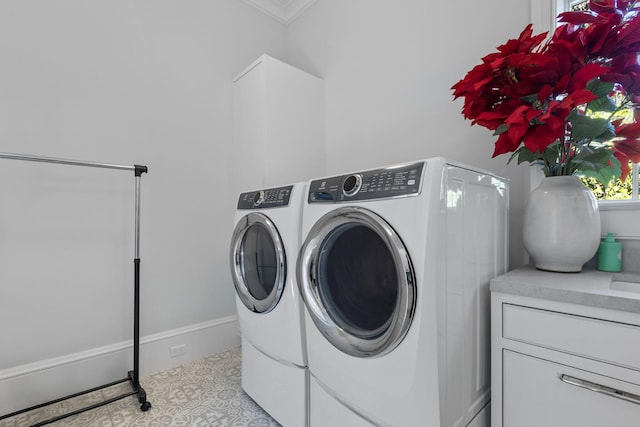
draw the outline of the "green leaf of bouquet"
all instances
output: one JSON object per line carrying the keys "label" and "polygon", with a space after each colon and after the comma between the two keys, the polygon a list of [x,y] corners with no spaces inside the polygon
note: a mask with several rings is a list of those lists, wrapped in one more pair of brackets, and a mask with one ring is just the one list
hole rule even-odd
{"label": "green leaf of bouquet", "polygon": [[610,97],[605,95],[598,98],[594,100],[587,104],[588,109],[593,112],[611,112],[615,111],[617,107],[614,101]]}
{"label": "green leaf of bouquet", "polygon": [[604,186],[608,185],[610,181],[606,181],[604,177],[598,172],[590,170],[586,170],[584,171],[580,170],[579,175],[587,178],[591,178],[595,180]]}
{"label": "green leaf of bouquet", "polygon": [[595,141],[602,142],[606,142],[616,137],[615,130],[614,126],[609,122],[608,122],[603,132],[595,138],[594,139]]}
{"label": "green leaf of bouquet", "polygon": [[612,150],[602,149],[599,150],[589,149],[591,147],[585,147],[585,149],[575,155],[571,160],[575,163],[586,165],[597,170],[608,166],[611,161],[615,158]]}
{"label": "green leaf of bouquet", "polygon": [[505,132],[509,129],[509,126],[504,123],[502,123],[496,129],[493,134],[493,136],[497,136]]}
{"label": "green leaf of bouquet", "polygon": [[598,78],[590,80],[586,87],[586,88],[597,96],[599,97],[603,97],[607,95],[612,91],[614,87],[614,83],[610,82],[603,82]]}
{"label": "green leaf of bouquet", "polygon": [[578,174],[595,179],[606,187],[610,182],[620,177],[621,173],[621,166],[619,161],[613,154],[613,150],[598,150],[585,155],[579,155],[571,161],[577,165]]}
{"label": "green leaf of bouquet", "polygon": [[518,156],[519,150],[517,150],[512,153],[507,162],[507,164],[509,164]]}
{"label": "green leaf of bouquet", "polygon": [[579,174],[583,176],[592,178],[596,180],[604,186],[608,186],[611,182],[619,178],[621,173],[619,166],[617,167],[610,165],[609,166],[602,168],[598,171],[586,169],[586,170],[579,169]]}
{"label": "green leaf of bouquet", "polygon": [[528,104],[533,104],[537,102],[538,100],[538,94],[536,93],[533,94],[521,97],[520,99],[524,101],[530,103]]}
{"label": "green leaf of bouquet", "polygon": [[540,153],[537,151],[535,153],[531,151],[527,148],[526,147],[522,147],[517,151],[519,151],[518,158],[518,164],[525,163],[523,162],[528,162],[532,163],[537,161],[542,157]]}
{"label": "green leaf of bouquet", "polygon": [[550,164],[557,163],[560,149],[560,144],[558,140],[550,145],[545,149],[542,157],[545,163]]}
{"label": "green leaf of bouquet", "polygon": [[530,162],[532,163],[540,159],[540,153],[533,153],[528,149],[524,145],[513,152],[509,159],[508,158],[507,164],[511,163],[516,157],[518,160],[517,164],[519,165],[524,162]]}
{"label": "green leaf of bouquet", "polygon": [[607,119],[601,118],[593,118],[583,115],[577,115],[577,114],[570,118],[572,126],[571,130],[572,134],[572,139],[575,141],[580,141],[585,139],[592,140],[597,138],[604,133],[609,122]]}

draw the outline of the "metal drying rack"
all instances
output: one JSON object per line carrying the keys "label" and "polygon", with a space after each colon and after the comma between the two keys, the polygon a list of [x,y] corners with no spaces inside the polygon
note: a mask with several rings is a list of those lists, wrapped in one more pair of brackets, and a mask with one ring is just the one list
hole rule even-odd
{"label": "metal drying rack", "polygon": [[133,370],[128,371],[126,378],[115,381],[70,395],[0,416],[1,420],[90,393],[122,383],[130,382],[133,390],[89,406],[33,424],[29,427],[37,427],[52,423],[68,417],[100,407],[130,396],[137,395],[141,411],[148,411],[151,407],[151,403],[147,400],[145,391],[139,383],[139,347],[140,343],[139,328],[140,306],[140,258],[139,254],[140,232],[140,187],[141,175],[148,172],[147,166],[135,165],[122,165],[91,162],[36,156],[5,153],[0,153],[0,158],[7,159],[79,166],[134,171],[135,181],[135,239],[134,262],[134,320],[133,343]]}

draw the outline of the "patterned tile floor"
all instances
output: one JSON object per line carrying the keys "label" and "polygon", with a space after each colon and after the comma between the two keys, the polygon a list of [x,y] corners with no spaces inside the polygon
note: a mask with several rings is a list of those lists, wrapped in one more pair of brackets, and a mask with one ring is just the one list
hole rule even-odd
{"label": "patterned tile floor", "polygon": [[[243,392],[240,385],[241,365],[241,352],[239,347],[165,371],[141,379],[140,381],[153,407],[146,412],[140,411],[137,396],[128,397],[113,403],[48,425],[56,427],[234,427],[277,427],[281,426]],[[69,412],[70,408],[82,407],[124,393],[122,387],[131,388],[127,382],[113,387],[62,403],[0,421],[0,427],[27,427],[62,413]]]}

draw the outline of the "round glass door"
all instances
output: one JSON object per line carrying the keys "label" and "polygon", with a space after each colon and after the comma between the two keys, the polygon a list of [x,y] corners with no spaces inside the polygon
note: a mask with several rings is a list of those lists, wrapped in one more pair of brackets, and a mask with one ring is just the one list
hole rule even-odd
{"label": "round glass door", "polygon": [[252,311],[260,313],[266,313],[272,310],[278,303],[284,289],[286,274],[286,259],[284,247],[280,236],[273,222],[265,215],[258,213],[250,213],[244,217],[237,224],[231,240],[231,266],[233,282],[238,296],[245,306]]}
{"label": "round glass door", "polygon": [[398,235],[385,220],[370,210],[354,207],[346,207],[330,212],[317,221],[304,242],[298,261],[298,282],[303,299],[316,326],[333,345],[344,352],[359,357],[369,357],[383,355],[397,346],[407,333],[415,310],[416,288],[414,271],[408,252]]}

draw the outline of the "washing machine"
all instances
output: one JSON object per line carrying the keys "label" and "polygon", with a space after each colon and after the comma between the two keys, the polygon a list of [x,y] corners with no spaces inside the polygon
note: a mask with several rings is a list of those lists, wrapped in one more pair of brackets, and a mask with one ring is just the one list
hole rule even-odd
{"label": "washing machine", "polygon": [[491,173],[440,158],[426,160],[311,180],[303,212],[302,231],[303,241],[297,263],[298,285],[306,307],[305,323],[310,379],[310,427],[345,426],[443,427],[462,426],[485,427],[489,425],[490,383],[490,337],[489,280],[507,271],[508,180]]}
{"label": "washing machine", "polygon": [[238,199],[235,217],[235,227],[231,238],[230,253],[231,272],[236,292],[236,301],[241,335],[242,368],[241,383],[243,390],[284,427],[306,426],[308,422],[308,374],[306,353],[303,338],[302,305],[295,279],[295,263],[301,240],[300,235],[302,202],[306,196],[306,182],[296,184],[241,193]]}

